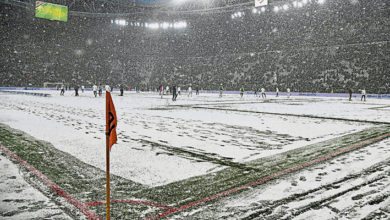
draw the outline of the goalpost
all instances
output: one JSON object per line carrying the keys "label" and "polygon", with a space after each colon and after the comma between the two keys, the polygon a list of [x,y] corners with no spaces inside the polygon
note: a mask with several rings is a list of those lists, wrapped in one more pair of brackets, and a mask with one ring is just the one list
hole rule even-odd
{"label": "goalpost", "polygon": [[63,85],[65,84],[61,82],[44,82],[43,87],[46,88],[56,88],[58,85],[58,89],[59,88]]}

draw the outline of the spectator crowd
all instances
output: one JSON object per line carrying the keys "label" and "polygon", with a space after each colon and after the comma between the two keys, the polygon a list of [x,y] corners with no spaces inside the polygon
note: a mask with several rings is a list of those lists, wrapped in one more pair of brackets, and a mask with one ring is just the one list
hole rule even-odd
{"label": "spectator crowd", "polygon": [[[176,30],[167,29],[151,30],[144,27],[124,26],[120,27],[104,17],[86,17],[78,16],[70,17],[67,23],[38,19],[27,13],[25,9],[0,3],[2,13],[0,54],[0,86],[22,86],[41,87],[44,82],[59,82],[89,86],[102,84],[117,85],[122,84],[144,89],[157,88],[161,85],[176,85],[186,88],[190,86],[215,90],[222,84],[226,90],[238,90],[242,85],[248,90],[263,88],[269,90],[290,88],[294,91],[345,92],[350,88],[366,88],[369,92],[390,93],[390,16],[390,7],[385,0],[357,1],[328,0],[326,5],[309,5],[303,8],[275,13],[271,8],[263,14],[253,14],[249,11],[241,18],[231,19],[231,11],[204,14],[198,13],[165,15],[155,16],[162,21],[185,19],[188,24],[187,28]],[[133,17],[129,14],[128,19],[147,22],[148,15]]]}

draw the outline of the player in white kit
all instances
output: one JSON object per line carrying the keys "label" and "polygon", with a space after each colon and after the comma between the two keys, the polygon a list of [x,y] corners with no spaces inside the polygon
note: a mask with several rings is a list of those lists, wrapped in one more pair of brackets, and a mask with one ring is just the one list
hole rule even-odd
{"label": "player in white kit", "polygon": [[363,101],[363,98],[365,102],[366,100],[366,90],[364,89],[361,90],[361,96],[362,94],[361,98],[361,101]]}
{"label": "player in white kit", "polygon": [[93,85],[93,93],[96,98],[97,96],[97,90],[99,88],[95,85]]}
{"label": "player in white kit", "polygon": [[192,97],[192,90],[191,86],[189,86],[188,91],[188,97]]}
{"label": "player in white kit", "polygon": [[263,88],[261,88],[261,97],[265,99],[266,97],[265,89]]}

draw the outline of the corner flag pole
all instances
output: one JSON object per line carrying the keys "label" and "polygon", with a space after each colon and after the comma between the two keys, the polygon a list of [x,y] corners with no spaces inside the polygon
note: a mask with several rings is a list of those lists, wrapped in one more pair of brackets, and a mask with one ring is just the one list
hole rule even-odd
{"label": "corner flag pole", "polygon": [[[109,175],[110,168],[109,170],[110,164],[110,132],[106,132],[106,220],[110,220],[110,173]],[[108,118],[106,119],[107,123],[106,122],[108,129],[106,130],[109,130],[109,120]],[[109,104],[107,104],[108,111],[110,109]]]}
{"label": "corner flag pole", "polygon": [[109,150],[110,152],[109,141],[109,135],[106,135],[106,143],[107,141],[106,148],[106,219],[109,220],[110,220],[110,177],[109,170],[110,164],[110,155]]}

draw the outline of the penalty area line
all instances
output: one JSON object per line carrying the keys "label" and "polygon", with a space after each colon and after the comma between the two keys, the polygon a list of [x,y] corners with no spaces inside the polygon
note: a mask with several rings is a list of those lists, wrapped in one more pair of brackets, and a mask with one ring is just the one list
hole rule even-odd
{"label": "penalty area line", "polygon": [[177,208],[173,208],[163,213],[161,213],[153,217],[143,219],[146,220],[159,219],[192,207],[205,202],[216,199],[240,190],[261,184],[276,177],[295,171],[310,165],[315,164],[326,159],[337,156],[338,155],[352,150],[372,143],[390,137],[390,133],[381,136],[352,146],[339,151],[316,159],[299,165],[273,174],[262,179],[257,180],[257,181],[240,186],[220,193],[185,205],[181,206]]}
{"label": "penalty area line", "polygon": [[3,151],[16,160],[26,168],[32,172],[35,176],[41,180],[60,196],[64,198],[71,204],[88,217],[89,219],[94,220],[102,220],[99,216],[92,212],[88,210],[87,206],[72,197],[67,193],[65,191],[61,190],[59,186],[46,177],[32,166],[7,148],[1,144],[0,143],[0,147]]}

